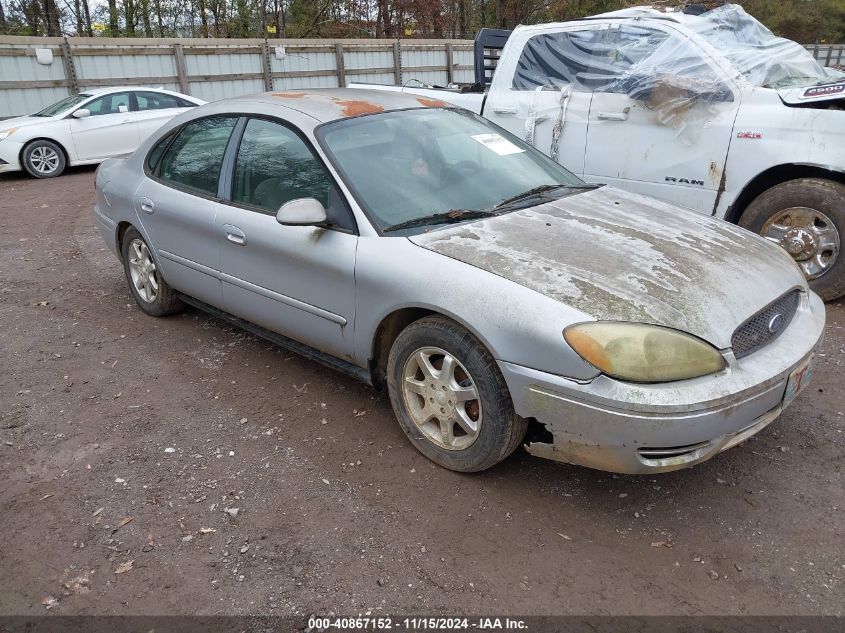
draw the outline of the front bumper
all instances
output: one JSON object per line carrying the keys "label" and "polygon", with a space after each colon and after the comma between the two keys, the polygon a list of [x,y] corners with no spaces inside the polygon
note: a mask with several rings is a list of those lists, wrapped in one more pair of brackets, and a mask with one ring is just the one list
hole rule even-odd
{"label": "front bumper", "polygon": [[584,383],[500,361],[499,365],[511,392],[517,415],[536,419],[551,433],[553,440],[547,443],[535,442],[527,445],[527,450],[537,456],[613,472],[642,474],[672,471],[700,463],[754,435],[777,418],[784,408],[784,394],[790,374],[809,360],[822,337],[825,320],[824,304],[813,292],[804,295],[794,318],[785,332],[769,345],[738,361],[727,352],[728,367],[718,374],[689,380],[660,384],[636,384],[620,382],[603,375]]}
{"label": "front bumper", "polygon": [[0,173],[16,171],[20,171],[21,169],[19,158],[23,145],[12,141],[10,136],[10,138],[0,142]]}

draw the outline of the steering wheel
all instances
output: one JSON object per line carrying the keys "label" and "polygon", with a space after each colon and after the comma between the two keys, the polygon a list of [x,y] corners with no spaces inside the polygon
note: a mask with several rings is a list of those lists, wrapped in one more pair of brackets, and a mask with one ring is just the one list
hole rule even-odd
{"label": "steering wheel", "polygon": [[444,171],[444,175],[441,184],[443,186],[448,186],[461,181],[477,173],[480,169],[479,163],[469,160],[464,160],[449,166]]}

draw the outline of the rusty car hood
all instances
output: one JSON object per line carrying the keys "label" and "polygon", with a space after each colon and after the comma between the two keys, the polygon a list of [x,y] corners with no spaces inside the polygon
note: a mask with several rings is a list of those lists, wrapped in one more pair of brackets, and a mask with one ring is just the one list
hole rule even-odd
{"label": "rusty car hood", "polygon": [[606,187],[568,196],[531,208],[409,237],[414,244],[505,278],[568,305],[596,319],[633,321],[662,325],[689,332],[720,348],[728,348],[735,328],[759,310],[792,288],[807,288],[801,272],[785,251],[742,228],[650,198]]}

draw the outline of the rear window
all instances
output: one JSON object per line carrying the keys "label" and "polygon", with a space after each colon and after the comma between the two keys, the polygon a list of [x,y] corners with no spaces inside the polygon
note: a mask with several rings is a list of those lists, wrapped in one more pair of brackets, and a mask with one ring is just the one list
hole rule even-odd
{"label": "rear window", "polygon": [[161,179],[192,191],[213,196],[217,195],[220,170],[229,139],[237,121],[237,117],[214,117],[194,121],[186,125],[164,153],[158,172]]}

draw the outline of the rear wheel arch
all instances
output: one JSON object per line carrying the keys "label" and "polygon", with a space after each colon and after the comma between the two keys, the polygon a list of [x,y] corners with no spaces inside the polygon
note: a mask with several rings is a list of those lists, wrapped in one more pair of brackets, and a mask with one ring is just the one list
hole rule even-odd
{"label": "rear wheel arch", "polygon": [[126,233],[129,228],[134,228],[132,224],[126,221],[121,221],[123,222],[118,223],[116,230],[116,242],[118,251],[120,254],[121,262],[123,258],[123,240]]}
{"label": "rear wheel arch", "polygon": [[758,197],[771,188],[789,181],[810,178],[816,178],[829,180],[845,184],[845,171],[838,171],[811,164],[783,164],[765,170],[748,182],[729,208],[725,216],[726,220],[734,224],[738,224],[743,214],[751,203]]}

